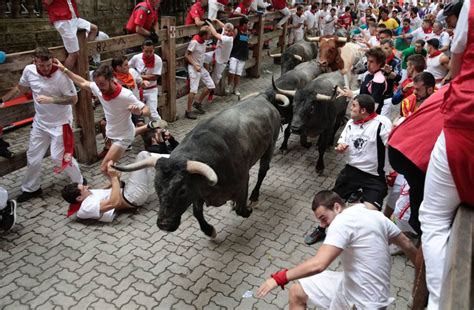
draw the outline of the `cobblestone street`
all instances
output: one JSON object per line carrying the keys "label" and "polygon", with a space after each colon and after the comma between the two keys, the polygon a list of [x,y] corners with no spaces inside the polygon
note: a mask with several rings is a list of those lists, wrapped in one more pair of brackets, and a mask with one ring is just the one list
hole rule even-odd
{"label": "cobblestone street", "polygon": [[[150,196],[148,203],[135,214],[122,214],[112,223],[100,223],[66,218],[67,204],[60,196],[60,190],[68,181],[67,176],[54,174],[50,158],[44,159],[42,179],[43,196],[18,206],[17,226],[11,232],[0,235],[0,309],[7,309],[204,309],[287,309],[288,291],[277,289],[265,299],[243,298],[245,291],[254,291],[272,273],[282,268],[288,268],[314,255],[318,246],[306,246],[302,239],[317,223],[311,211],[311,199],[319,190],[332,188],[337,174],[344,166],[344,158],[333,151],[326,153],[326,168],[324,176],[315,175],[316,146],[307,150],[300,146],[298,136],[291,136],[287,155],[278,150],[283,137],[281,133],[271,166],[262,187],[259,202],[248,220],[237,216],[229,204],[218,208],[205,208],[205,218],[217,229],[217,239],[211,240],[201,232],[190,208],[183,216],[180,228],[172,233],[161,232],[156,225],[158,205],[156,194]],[[388,309],[406,309],[410,299],[414,269],[405,256],[394,256],[392,260],[391,291],[396,300]],[[241,89],[242,96],[271,86],[271,70],[278,76],[281,69],[266,59],[261,79],[243,79]],[[169,125],[169,129],[180,141],[198,122],[182,119],[186,98],[178,100],[178,114],[181,119]],[[0,185],[6,188],[13,198],[18,196],[25,168],[1,178]],[[80,166],[92,189],[106,185],[106,179],[99,173],[99,162],[91,166]],[[211,105],[203,105],[208,112],[201,120],[238,100],[234,96],[216,98]],[[6,140],[15,145],[12,150],[27,146],[27,129],[5,134]],[[131,163],[142,148],[142,139],[136,139],[132,150],[127,152],[120,164]],[[256,180],[258,163],[251,171],[251,190]],[[329,268],[338,270],[339,264],[335,263]]]}

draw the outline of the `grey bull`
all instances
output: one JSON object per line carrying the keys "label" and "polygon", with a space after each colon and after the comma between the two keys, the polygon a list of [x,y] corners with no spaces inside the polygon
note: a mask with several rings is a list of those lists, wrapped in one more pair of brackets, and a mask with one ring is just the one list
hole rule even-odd
{"label": "grey bull", "polygon": [[286,49],[283,53],[273,54],[268,54],[272,57],[281,57],[281,75],[295,68],[299,64],[309,61],[316,58],[318,54],[318,46],[316,43],[303,41],[300,41],[294,44],[293,44]]}
{"label": "grey bull", "polygon": [[208,236],[215,237],[217,232],[205,219],[203,213],[203,205],[218,207],[230,200],[235,203],[235,212],[242,217],[249,217],[252,211],[251,206],[247,206],[249,179],[249,170],[260,159],[260,164],[257,182],[250,196],[251,203],[259,199],[259,190],[268,170],[279,133],[280,123],[280,116],[276,108],[268,102],[262,94],[245,100],[201,122],[187,134],[181,143],[171,154],[169,158],[151,158],[141,162],[122,167],[115,167],[121,171],[132,171],[149,167],[156,167],[155,187],[160,203],[157,224],[160,229],[171,232],[177,230],[180,225],[182,215],[192,203],[193,213],[200,225],[201,230]]}

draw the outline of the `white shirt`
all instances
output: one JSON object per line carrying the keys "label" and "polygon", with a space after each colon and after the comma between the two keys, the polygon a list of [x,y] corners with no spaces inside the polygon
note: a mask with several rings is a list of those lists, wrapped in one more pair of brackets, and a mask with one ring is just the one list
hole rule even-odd
{"label": "white shirt", "polygon": [[422,23],[422,21],[418,15],[414,19],[410,17],[410,27],[412,31],[414,31],[421,27]]}
{"label": "white shirt", "polygon": [[380,41],[378,40],[376,36],[371,36],[369,40],[368,41],[368,45],[369,43],[371,47],[375,47],[380,45]]}
{"label": "white shirt", "polygon": [[457,23],[456,27],[454,30],[454,36],[451,47],[451,52],[454,53],[459,54],[463,53],[465,49],[467,44],[468,32],[469,27],[468,20],[470,8],[470,0],[464,0],[463,4]]}
{"label": "white shirt", "polygon": [[[144,53],[140,53],[140,54],[135,55],[131,58],[129,62],[129,66],[134,69],[139,73],[142,75],[161,75],[162,69],[162,60],[158,55],[154,54],[155,58],[155,64],[153,68],[147,68],[144,63],[142,58]],[[158,81],[154,81],[150,80],[149,83],[149,87],[156,86]]]}
{"label": "white shirt", "polygon": [[135,69],[131,68],[130,67],[129,72],[132,76],[135,82],[135,87],[132,91],[132,92],[137,99],[140,100],[140,96],[139,85],[143,84],[143,80],[141,76]]}
{"label": "white shirt", "polygon": [[356,305],[357,309],[375,309],[384,307],[390,304],[393,300],[390,296],[391,255],[389,249],[389,239],[397,237],[401,233],[400,229],[379,211],[369,210],[362,203],[347,208],[341,213],[336,216],[328,228],[324,244],[334,246],[344,250],[340,256],[344,272],[342,283],[344,297],[352,304]]}
{"label": "white shirt", "polygon": [[433,32],[431,38],[435,38],[439,40],[440,44],[440,48],[443,47],[448,46],[450,43],[450,38],[448,33],[444,31],[443,31],[438,35]]}
{"label": "white shirt", "polygon": [[204,56],[206,49],[206,44],[205,42],[201,43],[195,40],[191,40],[188,46],[187,50],[191,52],[192,53],[191,55],[194,62],[199,65],[202,66],[204,62]]}
{"label": "white shirt", "polygon": [[224,30],[222,30],[221,37],[222,39],[217,41],[217,46],[215,52],[216,63],[224,64],[228,62],[230,57],[231,52],[232,50],[234,37],[230,36],[224,35]]}
{"label": "white shirt", "polygon": [[37,100],[38,96],[42,95],[52,97],[76,96],[76,91],[73,82],[63,73],[58,70],[49,78],[39,74],[34,63],[26,66],[19,81],[19,85],[30,88],[32,92],[35,110],[34,125],[44,129],[51,127],[60,126],[64,124],[71,124],[73,119],[72,109],[72,105],[43,104],[39,104]]}
{"label": "white shirt", "polygon": [[92,92],[100,101],[102,105],[107,123],[106,128],[107,137],[111,139],[122,140],[133,140],[135,135],[135,128],[131,119],[131,113],[128,109],[129,105],[135,105],[142,109],[145,105],[145,104],[138,100],[130,90],[123,88],[117,97],[109,101],[105,100],[101,92],[97,86],[93,81],[90,86]]}
{"label": "white shirt", "polygon": [[296,26],[300,24],[301,24],[300,26],[296,28],[292,28],[293,31],[297,31],[300,32],[304,30],[305,15],[303,14],[300,16],[299,16],[295,13],[293,14],[292,15],[292,25]]}
{"label": "white shirt", "polygon": [[411,45],[415,45],[416,41],[421,39],[422,40],[426,41],[425,42],[432,38],[433,38],[434,34],[433,32],[429,33],[425,33],[421,27],[420,27],[415,30],[414,30],[409,34],[413,36],[412,37]]}
{"label": "white shirt", "polygon": [[369,5],[367,2],[359,2],[358,4],[358,8],[361,13],[361,15],[362,13],[364,17],[365,15],[365,13]]}
{"label": "white shirt", "polygon": [[434,76],[435,80],[439,80],[444,78],[447,74],[448,73],[448,69],[444,66],[441,63],[441,59],[444,55],[442,52],[440,55],[433,57],[428,56],[426,59],[426,69],[425,71],[430,73]]}
{"label": "white shirt", "polygon": [[[308,10],[304,12],[304,16],[306,21],[307,28],[310,30],[316,28],[317,28],[317,22],[316,24],[317,18],[316,20],[316,15],[314,14],[309,10]],[[317,12],[316,13],[317,15]]]}
{"label": "white shirt", "polygon": [[360,170],[373,175],[378,176],[379,174],[378,170],[379,166],[378,159],[378,152],[384,152],[384,156],[385,160],[383,170],[387,166],[388,160],[385,148],[379,150],[377,144],[377,132],[380,125],[380,137],[385,147],[387,143],[388,137],[392,128],[391,122],[386,116],[377,115],[374,119],[362,124],[355,124],[352,119],[348,121],[338,141],[338,144],[343,143],[348,145],[347,156],[347,164]]}
{"label": "white shirt", "polygon": [[81,204],[80,208],[77,213],[77,218],[88,219],[98,219],[99,221],[110,222],[113,218],[114,209],[108,211],[101,215],[100,210],[100,203],[105,200],[109,200],[111,193],[112,189],[93,189],[95,190],[90,190],[91,194],[84,199]]}
{"label": "white shirt", "polygon": [[335,33],[335,25],[337,21],[337,17],[335,16],[330,15],[330,14],[325,17],[323,27],[322,25],[324,35],[331,35]]}
{"label": "white shirt", "polygon": [[319,26],[322,31],[324,27],[324,24],[326,16],[330,15],[329,9],[328,11],[320,10],[319,11]]}

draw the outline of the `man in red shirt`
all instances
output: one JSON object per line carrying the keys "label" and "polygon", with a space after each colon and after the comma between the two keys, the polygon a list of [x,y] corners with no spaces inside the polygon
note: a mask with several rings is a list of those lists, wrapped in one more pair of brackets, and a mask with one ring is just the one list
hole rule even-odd
{"label": "man in red shirt", "polygon": [[282,29],[283,24],[286,23],[291,16],[291,14],[287,6],[286,0],[272,0],[272,7],[276,10],[277,10],[282,14],[285,16],[280,20],[276,26],[277,29]]}
{"label": "man in red shirt", "polygon": [[158,8],[161,0],[146,0],[146,1],[138,3],[135,7],[125,27],[125,31],[128,33],[136,33],[141,35],[145,37],[149,37],[154,43],[158,43],[158,37],[156,34],[159,28],[158,23]]}
{"label": "man in red shirt", "polygon": [[208,0],[197,0],[196,3],[191,6],[186,17],[185,21],[185,25],[190,25],[203,26],[205,23],[205,15],[206,9],[208,5]]}
{"label": "man in red shirt", "polygon": [[50,21],[62,37],[63,43],[68,55],[65,61],[65,66],[72,70],[78,57],[79,45],[77,38],[77,29],[85,29],[88,33],[88,40],[90,41],[96,38],[98,30],[97,26],[79,17],[77,6],[75,0],[44,0],[43,2],[47,10]]}
{"label": "man in red shirt", "polygon": [[237,17],[235,16],[243,17],[247,17],[249,14],[251,10],[251,6],[252,0],[243,0],[243,1],[239,3],[239,4],[232,13],[231,16],[232,17]]}
{"label": "man in red shirt", "polygon": [[345,7],[345,13],[340,16],[337,23],[346,29],[350,29],[352,23],[352,19],[350,11],[351,11],[350,7],[349,6]]}

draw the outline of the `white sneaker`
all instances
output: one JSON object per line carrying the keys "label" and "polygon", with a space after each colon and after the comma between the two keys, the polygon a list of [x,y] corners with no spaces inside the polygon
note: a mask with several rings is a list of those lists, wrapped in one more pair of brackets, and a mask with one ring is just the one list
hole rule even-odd
{"label": "white sneaker", "polygon": [[228,95],[231,93],[231,86],[229,85],[228,84],[225,88],[225,94]]}
{"label": "white sneaker", "polygon": [[237,96],[240,96],[241,94],[239,90],[238,89],[234,89],[233,94]]}

